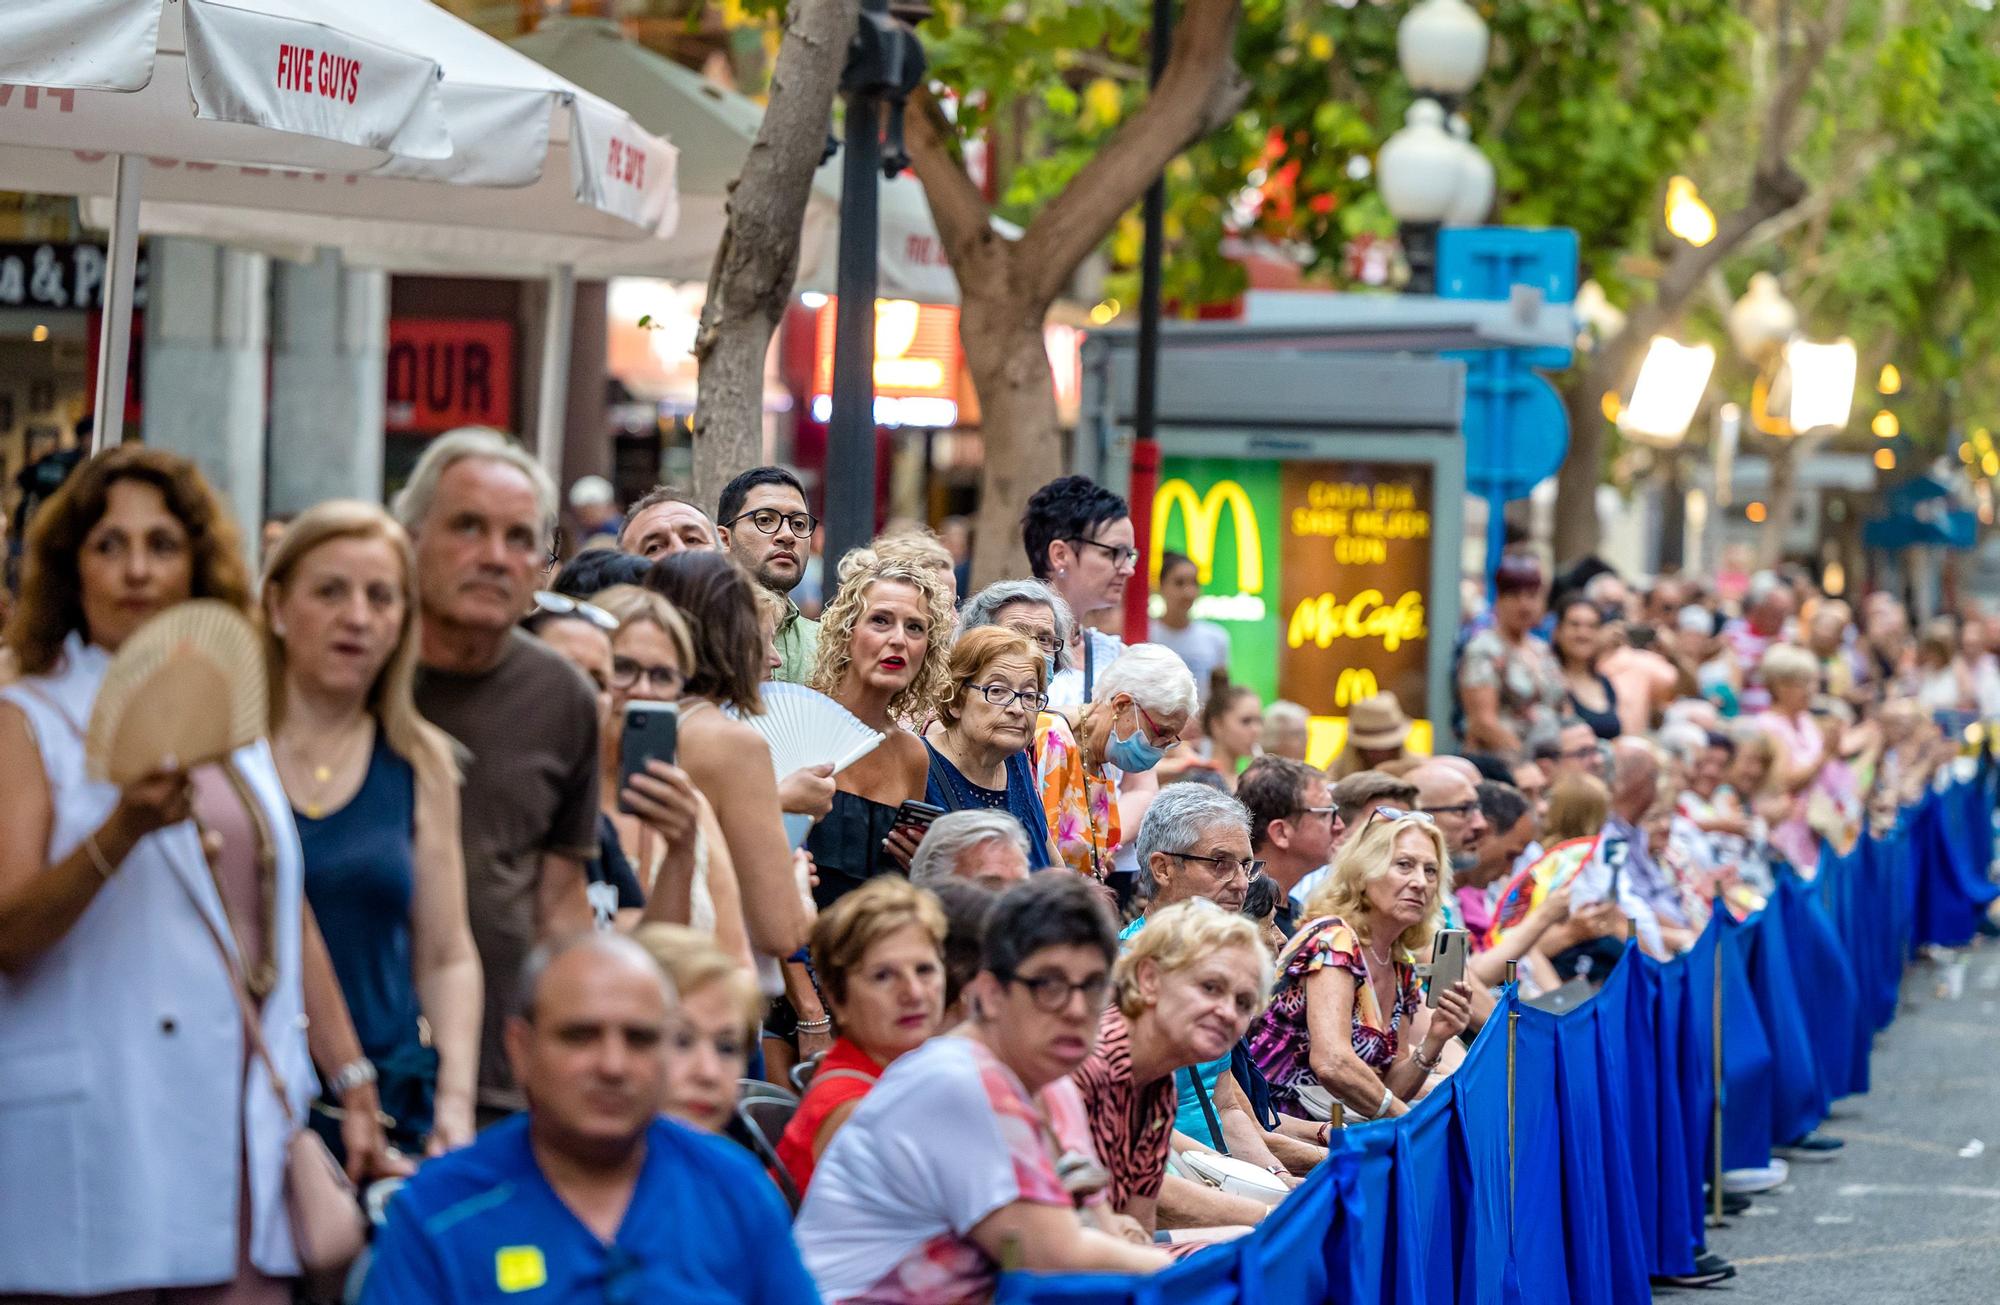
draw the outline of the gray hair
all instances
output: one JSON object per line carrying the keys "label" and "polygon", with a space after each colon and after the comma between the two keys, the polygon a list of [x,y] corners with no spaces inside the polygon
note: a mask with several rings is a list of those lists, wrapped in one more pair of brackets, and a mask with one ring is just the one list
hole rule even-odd
{"label": "gray hair", "polygon": [[1266,737],[1270,735],[1274,727],[1294,726],[1303,728],[1309,726],[1310,714],[1306,708],[1298,703],[1283,699],[1271,701],[1264,709],[1263,715]]}
{"label": "gray hair", "polygon": [[1098,676],[1094,696],[1097,702],[1107,702],[1120,693],[1127,694],[1150,712],[1162,714],[1182,713],[1191,715],[1198,707],[1198,697],[1192,674],[1179,656],[1163,645],[1152,643],[1131,645]]}
{"label": "gray hair", "polygon": [[547,971],[557,960],[571,952],[586,949],[608,958],[628,963],[659,981],[664,996],[670,1006],[677,1003],[678,995],[673,982],[648,951],[629,935],[612,930],[587,930],[551,940],[534,947],[522,965],[515,994],[515,1014],[530,1023],[534,1021],[538,989]]}
{"label": "gray hair", "polygon": [[929,888],[957,877],[957,863],[963,854],[993,839],[1004,839],[1017,848],[1025,858],[1031,856],[1026,831],[1015,817],[998,810],[976,809],[950,812],[936,819],[925,834],[913,857],[909,872],[910,881],[920,887]]}
{"label": "gray hair", "polygon": [[960,610],[960,632],[997,624],[999,610],[1015,603],[1028,603],[1046,607],[1054,617],[1058,637],[1064,641],[1065,649],[1057,655],[1057,671],[1072,666],[1068,646],[1075,637],[1077,627],[1069,605],[1053,588],[1038,580],[1021,579],[995,582],[979,590],[965,601]]}
{"label": "gray hair", "polygon": [[431,509],[441,477],[455,464],[470,458],[499,462],[516,469],[528,478],[534,490],[542,530],[546,533],[556,520],[558,496],[555,484],[536,458],[501,432],[485,427],[461,427],[443,434],[431,442],[417,462],[407,483],[393,500],[392,511],[401,525],[414,536]]}
{"label": "gray hair", "polygon": [[1183,853],[1197,845],[1206,831],[1221,823],[1240,828],[1247,839],[1252,823],[1250,812],[1235,796],[1199,784],[1177,783],[1163,786],[1145,812],[1134,843],[1136,862],[1136,891],[1142,899],[1150,900],[1158,891],[1149,860],[1154,852]]}

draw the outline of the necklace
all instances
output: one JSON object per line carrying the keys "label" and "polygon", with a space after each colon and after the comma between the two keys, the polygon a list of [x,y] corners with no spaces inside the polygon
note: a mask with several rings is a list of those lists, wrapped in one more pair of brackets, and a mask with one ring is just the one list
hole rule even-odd
{"label": "necklace", "polygon": [[373,738],[373,721],[363,712],[354,726],[350,726],[330,751],[317,762],[303,755],[295,739],[286,739],[286,752],[295,772],[302,771],[311,778],[311,790],[297,796],[298,805],[307,818],[317,820],[323,818],[327,810],[325,799],[328,787],[338,775],[344,774],[355,750],[354,745],[357,739],[365,743]]}

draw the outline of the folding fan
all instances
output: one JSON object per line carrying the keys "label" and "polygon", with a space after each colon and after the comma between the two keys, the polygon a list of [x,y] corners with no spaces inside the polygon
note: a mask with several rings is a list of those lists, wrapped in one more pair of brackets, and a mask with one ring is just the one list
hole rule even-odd
{"label": "folding fan", "polygon": [[147,622],[124,641],[110,663],[95,702],[86,737],[86,757],[89,776],[123,786],[154,772],[170,759],[182,769],[218,761],[264,734],[268,724],[268,693],[263,652],[255,629],[237,609],[216,600],[194,600],[172,607]]}
{"label": "folding fan", "polygon": [[781,778],[805,767],[830,764],[836,774],[878,746],[884,737],[828,696],[801,685],[775,681],[762,684],[763,714],[737,717],[760,733],[769,745],[776,774]]}

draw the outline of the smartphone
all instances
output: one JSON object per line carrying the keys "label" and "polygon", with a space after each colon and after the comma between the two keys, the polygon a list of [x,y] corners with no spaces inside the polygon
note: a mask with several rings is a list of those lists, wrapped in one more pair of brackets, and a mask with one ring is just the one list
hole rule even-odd
{"label": "smartphone", "polygon": [[895,820],[895,828],[911,830],[920,837],[927,831],[932,822],[945,813],[945,809],[922,801],[908,800],[899,806]]}
{"label": "smartphone", "polygon": [[1436,1008],[1440,994],[1464,977],[1468,948],[1468,936],[1464,930],[1440,930],[1434,937],[1431,970],[1426,993],[1426,1006]]}
{"label": "smartphone", "polygon": [[[634,701],[626,707],[621,743],[619,785],[621,795],[633,774],[645,772],[647,761],[656,760],[673,763],[676,756],[678,710],[674,704],[650,701]],[[620,809],[629,811],[621,796]]]}

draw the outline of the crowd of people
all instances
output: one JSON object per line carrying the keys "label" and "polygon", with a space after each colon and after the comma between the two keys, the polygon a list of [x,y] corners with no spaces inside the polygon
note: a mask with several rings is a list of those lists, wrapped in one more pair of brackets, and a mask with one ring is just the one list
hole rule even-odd
{"label": "crowd of people", "polygon": [[[596,485],[571,495],[589,546],[556,556],[557,491],[535,459],[497,433],[466,429],[434,440],[392,505],[325,502],[268,532],[257,575],[225,505],[190,462],[133,444],[85,460],[34,506],[0,678],[0,1158],[34,1183],[0,1183],[0,1300],[287,1301],[302,1271],[284,1180],[295,1130],[308,1123],[382,1214],[361,1299],[440,1302],[547,1289],[549,1299],[934,1302],[984,1298],[1004,1268],[1149,1272],[1257,1225],[1325,1156],[1334,1128],[1402,1114],[1456,1068],[1514,966],[1527,993],[1591,984],[1635,942],[1662,959],[1692,944],[1714,910],[1755,911],[1786,861],[1801,874],[1918,795],[1954,752],[1958,722],[2000,715],[2000,617],[1922,626],[1885,594],[1854,609],[1793,572],[1759,573],[1739,596],[1671,575],[1642,588],[1597,565],[1550,580],[1529,552],[1501,559],[1492,602],[1459,632],[1454,756],[1419,753],[1407,704],[1387,692],[1352,705],[1335,755],[1309,761],[1310,711],[1233,682],[1224,627],[1195,618],[1197,567],[1165,553],[1150,641],[1127,646],[1113,628],[1143,559],[1124,500],[1081,476],[1041,488],[1021,521],[1024,575],[966,593],[962,550],[912,526],[837,560],[816,601],[800,604],[819,527],[800,479],[780,466],[746,469],[708,507],[664,486],[619,511]],[[230,605],[261,629],[270,719],[263,737],[231,754],[113,785],[85,765],[91,709],[119,648],[155,615],[195,598]],[[790,765],[756,724],[777,693],[818,695],[880,740],[848,764]],[[672,748],[638,736],[672,708]],[[1461,943],[1462,978],[1431,973]]]}

